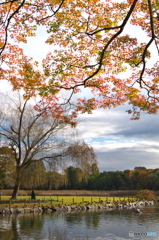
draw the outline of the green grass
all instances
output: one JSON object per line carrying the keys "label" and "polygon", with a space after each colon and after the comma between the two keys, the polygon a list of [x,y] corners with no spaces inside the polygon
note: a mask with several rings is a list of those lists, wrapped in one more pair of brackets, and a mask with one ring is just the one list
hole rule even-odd
{"label": "green grass", "polygon": [[27,205],[29,207],[38,206],[44,204],[42,205],[46,205],[50,204],[48,205],[55,203],[55,202],[58,203],[57,200],[58,200],[57,197],[53,196],[54,197],[45,196],[47,197],[43,196],[38,196],[35,200],[31,200],[31,197],[29,196],[19,196],[16,200],[12,199],[11,200],[11,196],[1,196],[0,203],[0,208],[4,208],[6,206],[15,207],[13,206],[23,207]]}
{"label": "green grass", "polygon": [[93,204],[98,203],[102,201],[105,203],[109,203],[107,202],[113,203],[115,201],[123,201],[123,200],[127,201],[128,199],[133,200],[133,198],[123,197],[103,197],[87,196],[60,196],[56,198],[58,199],[58,200],[64,204],[68,205],[71,204],[82,204],[91,203]]}
{"label": "green grass", "polygon": [[[37,196],[36,199],[45,200],[52,200],[50,199],[54,200],[52,199],[57,200],[57,197],[55,196]],[[18,196],[17,200],[25,200],[23,199],[27,200],[30,200],[31,198],[31,196]],[[1,200],[10,200],[11,198],[11,196],[1,196]]]}

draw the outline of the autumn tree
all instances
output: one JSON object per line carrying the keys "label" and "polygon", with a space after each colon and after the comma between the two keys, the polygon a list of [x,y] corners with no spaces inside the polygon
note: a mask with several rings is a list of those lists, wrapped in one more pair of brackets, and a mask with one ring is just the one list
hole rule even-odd
{"label": "autumn tree", "polygon": [[63,169],[66,165],[67,163],[65,158],[67,155],[67,150],[64,152],[66,153],[59,156],[59,160],[62,160],[63,156],[64,157],[63,161],[56,161],[48,160],[47,163],[46,167],[45,184],[45,189],[51,190],[60,188],[60,187],[65,185],[66,179],[65,175],[64,175],[61,173]]}
{"label": "autumn tree", "polygon": [[27,189],[36,189],[40,187],[40,188],[44,186],[45,182],[46,174],[46,169],[44,165],[43,161],[36,161],[38,162],[34,162],[27,167],[23,173],[23,176],[21,180],[21,187]]}
{"label": "autumn tree", "polygon": [[45,182],[44,189],[52,190],[56,190],[59,189],[65,185],[66,179],[65,175],[62,174],[57,171],[47,171],[45,177]]}
{"label": "autumn tree", "polygon": [[[111,0],[107,1],[95,0],[84,1],[66,0],[11,0],[5,1],[1,0],[0,5],[0,79],[9,81],[12,85],[14,90],[23,90],[25,103],[18,108],[22,114],[31,96],[40,97],[38,104],[35,104],[36,111],[40,112],[35,123],[41,120],[43,116],[52,116],[57,123],[59,127],[70,123],[73,118],[77,117],[79,113],[91,113],[95,109],[116,107],[127,102],[132,106],[128,113],[131,113],[133,119],[139,119],[141,110],[153,114],[157,114],[159,107],[159,66],[157,57],[159,52],[159,18],[158,16],[159,0],[133,0],[117,1]],[[28,37],[36,37],[36,30],[41,26],[46,29],[46,44],[52,45],[52,51],[48,53],[40,64],[32,58],[25,55],[20,43],[27,43]],[[13,120],[14,125],[10,125],[10,133],[6,127],[5,129],[7,133],[4,137],[8,137],[9,134],[15,135],[22,132],[21,119],[19,122],[19,128],[15,127],[15,120]],[[16,157],[21,165],[21,146],[25,147],[26,142],[22,144],[17,144],[15,151],[15,144],[11,144],[15,152],[19,149],[19,153]],[[64,112],[69,106],[70,112],[65,116]],[[85,172],[89,172],[90,165],[86,165]],[[37,37],[37,44],[41,44],[40,40]],[[70,124],[76,126],[75,121]],[[16,142],[18,138],[11,140]]]}
{"label": "autumn tree", "polygon": [[[22,0],[2,1],[0,2],[0,25],[1,29],[0,34],[1,78],[11,82],[14,89],[23,88],[27,94],[36,89],[36,93],[43,96],[41,104],[46,101],[50,102],[49,109],[52,105],[52,97],[61,92],[68,94],[63,99],[65,103],[69,103],[74,109],[75,113],[80,112],[86,112],[90,113],[97,108],[106,108],[115,107],[127,102],[133,106],[128,112],[133,114],[133,119],[139,119],[139,111],[146,111],[153,114],[158,112],[159,77],[158,73],[159,69],[157,58],[159,50],[158,46],[159,40],[159,19],[158,14],[159,0],[135,0],[117,1],[111,0],[107,1],[93,0],[87,1],[63,0],[59,1],[55,0]],[[27,44],[28,37],[36,37],[36,30],[41,25],[46,28],[46,43],[52,46],[52,52],[47,54],[40,67],[31,59],[24,55],[19,43],[23,42]],[[87,90],[88,96],[79,98],[78,92],[85,93]],[[73,95],[77,94],[77,98],[76,106],[71,100]],[[41,44],[37,38],[37,44]],[[23,76],[27,70],[27,75]],[[55,102],[59,102],[58,97]]]}
{"label": "autumn tree", "polygon": [[67,183],[67,188],[70,189],[81,189],[82,186],[81,186],[83,178],[83,173],[81,169],[80,168],[76,168],[72,166],[70,166],[66,169]]}
{"label": "autumn tree", "polygon": [[[11,149],[13,153],[14,158],[16,165],[16,170],[15,185],[13,193],[11,198],[17,198],[18,192],[23,174],[26,168],[30,166],[33,163],[40,161],[55,160],[63,154],[64,148],[62,135],[60,135],[60,131],[67,127],[71,123],[67,117],[67,111],[63,118],[58,119],[53,116],[48,115],[42,111],[38,112],[32,104],[33,98],[24,98],[18,94],[18,98],[12,97],[1,95],[0,122],[0,134],[1,138]],[[58,109],[56,113],[57,115]]]}
{"label": "autumn tree", "polygon": [[1,188],[8,187],[12,187],[14,184],[14,176],[15,168],[14,153],[11,148],[10,148],[7,146],[1,146],[0,149],[0,186]]}
{"label": "autumn tree", "polygon": [[98,178],[100,175],[99,169],[97,163],[93,163],[91,167],[91,172],[88,178],[87,189],[92,190],[98,190],[98,187],[99,183]]}
{"label": "autumn tree", "polygon": [[157,169],[152,172],[150,172],[147,178],[147,188],[151,190],[159,190],[159,169]]}
{"label": "autumn tree", "polygon": [[[86,183],[87,183],[88,177],[91,173],[93,164],[97,164],[97,157],[93,149],[90,145],[86,144],[83,140],[83,142],[78,142],[68,147],[67,152],[68,150],[68,160],[73,161],[76,165],[76,166],[82,170],[83,174],[83,182]],[[77,171],[76,172],[77,174]]]}
{"label": "autumn tree", "polygon": [[99,169],[97,163],[93,163],[91,167],[91,174],[95,176],[98,176],[99,174]]}

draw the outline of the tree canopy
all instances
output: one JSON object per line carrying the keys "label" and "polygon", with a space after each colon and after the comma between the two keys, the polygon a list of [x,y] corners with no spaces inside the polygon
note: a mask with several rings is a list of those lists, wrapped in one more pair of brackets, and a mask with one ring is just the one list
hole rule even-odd
{"label": "tree canopy", "polygon": [[[96,0],[79,1],[71,0],[9,0],[0,2],[0,32],[1,80],[5,79],[11,82],[14,89],[23,89],[26,96],[40,95],[41,99],[39,107],[48,105],[45,109],[47,114],[56,112],[56,116],[61,115],[64,106],[68,104],[72,106],[71,116],[75,117],[78,113],[85,112],[90,113],[97,108],[106,108],[115,107],[127,102],[133,106],[128,112],[133,114],[132,119],[139,119],[139,111],[146,111],[153,114],[158,112],[159,104],[159,67],[157,57],[159,53],[158,43],[159,43],[159,0],[130,0],[120,1],[110,0],[106,1]],[[52,45],[52,52],[49,52],[46,57],[40,65],[31,58],[24,55],[23,51],[20,47],[19,42],[27,43],[27,37],[36,37],[36,31],[39,25],[46,27],[46,44]],[[61,98],[60,92],[66,92],[65,97]],[[87,97],[82,96],[87,93]],[[85,94],[78,94],[81,92]]]}

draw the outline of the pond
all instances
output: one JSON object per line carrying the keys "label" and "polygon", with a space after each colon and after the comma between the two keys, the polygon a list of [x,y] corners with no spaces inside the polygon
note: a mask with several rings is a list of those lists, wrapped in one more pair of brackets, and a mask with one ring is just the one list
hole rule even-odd
{"label": "pond", "polygon": [[72,240],[82,240],[86,239],[93,240],[124,240],[143,239],[154,240],[159,239],[159,204],[149,205],[141,209],[142,213],[140,214],[136,213],[131,210],[93,211],[74,212],[66,213],[37,214],[23,214],[16,215],[14,214],[10,215],[0,216],[0,239],[3,240],[65,240],[69,239]]}

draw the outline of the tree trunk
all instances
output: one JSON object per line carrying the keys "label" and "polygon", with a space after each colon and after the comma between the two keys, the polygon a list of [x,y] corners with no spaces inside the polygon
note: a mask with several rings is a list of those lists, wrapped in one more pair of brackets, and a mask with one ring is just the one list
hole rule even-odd
{"label": "tree trunk", "polygon": [[11,199],[12,198],[13,199],[17,199],[20,186],[21,180],[20,174],[21,176],[20,171],[21,173],[20,168],[17,167],[16,170],[16,179],[14,189],[12,195]]}

